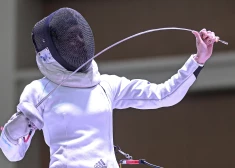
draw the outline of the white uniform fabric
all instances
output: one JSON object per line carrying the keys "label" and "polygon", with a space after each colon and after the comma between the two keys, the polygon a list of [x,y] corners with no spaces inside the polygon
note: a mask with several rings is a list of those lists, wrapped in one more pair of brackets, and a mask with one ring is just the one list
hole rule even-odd
{"label": "white uniform fabric", "polygon": [[[115,156],[113,140],[113,109],[123,109],[127,108],[146,109],[155,109],[174,105],[181,101],[190,87],[196,80],[194,73],[200,66],[191,56],[177,73],[164,83],[160,84],[156,84],[140,79],[131,80],[113,75],[100,75],[94,60],[89,70],[87,73],[79,73],[67,81],[65,85],[60,87],[47,99],[38,108],[38,112],[43,119],[44,125],[42,129],[46,143],[50,148],[50,168],[119,168]],[[61,79],[68,75],[66,70],[59,65],[54,60],[48,61],[37,56],[37,61],[39,68],[46,77],[34,81],[25,87],[20,99],[20,103],[28,102],[35,105],[45,96],[60,83]],[[4,129],[0,141],[0,147],[7,158],[11,161],[19,161],[23,158],[30,144],[31,138],[28,143],[24,143],[21,139],[17,145],[11,144],[4,135]]]}

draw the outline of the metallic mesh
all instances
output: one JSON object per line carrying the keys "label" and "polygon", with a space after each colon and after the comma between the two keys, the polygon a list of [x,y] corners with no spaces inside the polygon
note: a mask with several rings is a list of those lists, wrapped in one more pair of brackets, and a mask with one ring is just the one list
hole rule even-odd
{"label": "metallic mesh", "polygon": [[[94,43],[94,39],[92,31],[90,27],[82,15],[76,11],[72,9],[68,8],[61,8],[55,12],[49,24],[51,38],[57,51],[59,55],[67,64],[77,68],[94,56],[95,48]],[[33,30],[34,37],[33,37],[36,47],[36,49],[40,51],[47,47],[43,41],[44,35],[42,30],[45,22],[45,18],[38,22],[35,26]],[[86,71],[90,65],[90,62],[79,71],[81,72]]]}

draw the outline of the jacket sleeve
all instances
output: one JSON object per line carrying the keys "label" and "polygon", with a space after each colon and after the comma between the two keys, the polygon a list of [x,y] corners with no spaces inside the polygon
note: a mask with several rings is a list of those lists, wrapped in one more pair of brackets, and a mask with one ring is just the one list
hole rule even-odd
{"label": "jacket sleeve", "polygon": [[200,65],[194,60],[193,55],[186,61],[186,63],[178,70],[179,71],[168,80],[163,83],[159,84],[151,83],[145,80],[138,79],[130,80],[123,77],[116,77],[111,81],[114,81],[111,86],[113,96],[112,97],[112,102],[113,109],[123,109],[127,108],[148,109],[155,109],[163,107],[173,106],[182,100],[186,94],[189,89],[195,81],[200,71],[203,67],[203,65]]}
{"label": "jacket sleeve", "polygon": [[[33,136],[35,132],[35,131],[31,134],[30,138],[26,144],[23,140],[24,139],[19,139],[18,142],[18,144],[16,145],[10,142],[5,135],[4,130],[5,132],[4,128],[3,130],[0,137],[0,147],[6,157],[9,161],[14,162],[19,161],[23,159],[29,147]],[[34,105],[37,103],[39,95],[40,87],[40,85],[36,82],[32,82],[31,84],[27,85],[21,95],[19,104],[26,102],[31,104]],[[19,109],[16,110],[19,111]]]}

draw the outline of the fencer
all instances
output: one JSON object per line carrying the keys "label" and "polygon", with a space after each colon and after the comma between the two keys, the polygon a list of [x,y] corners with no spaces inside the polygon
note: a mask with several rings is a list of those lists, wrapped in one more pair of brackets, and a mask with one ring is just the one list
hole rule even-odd
{"label": "fencer", "polygon": [[[151,83],[146,80],[140,79],[129,79],[110,74],[100,74],[95,60],[91,61],[74,75],[67,80],[37,108],[34,106],[64,79],[85,62],[94,56],[95,50],[95,43],[93,34],[89,25],[83,16],[78,12],[70,8],[60,8],[38,22],[34,26],[32,32],[32,40],[35,47],[37,65],[44,77],[33,81],[25,87],[20,97],[19,103],[17,106],[17,111],[4,126],[0,139],[0,146],[3,153],[9,161],[14,162],[22,160],[30,145],[33,136],[37,130],[42,130],[46,144],[50,147],[50,168],[117,168],[119,167],[115,157],[113,138],[113,109],[124,109],[128,108],[145,109],[156,109],[175,105],[182,100],[190,88],[195,82],[199,74],[207,61],[211,56],[213,51],[213,47],[216,37],[214,33],[203,28],[200,32],[192,32],[196,38],[196,43],[197,53],[190,55],[182,67],[168,80],[160,84]],[[24,140],[29,134],[31,135],[28,141]]]}

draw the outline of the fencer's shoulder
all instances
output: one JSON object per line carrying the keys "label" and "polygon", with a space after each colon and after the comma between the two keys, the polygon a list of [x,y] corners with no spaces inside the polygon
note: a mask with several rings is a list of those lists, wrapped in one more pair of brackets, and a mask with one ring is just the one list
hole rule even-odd
{"label": "fencer's shoulder", "polygon": [[101,76],[101,80],[100,85],[104,88],[106,93],[110,99],[112,101],[113,101],[118,89],[121,85],[121,84],[124,79],[124,77],[120,77],[116,75],[114,75],[102,74]]}
{"label": "fencer's shoulder", "polygon": [[39,92],[44,89],[46,85],[49,81],[46,77],[40,79],[34,80],[25,87],[24,92]]}
{"label": "fencer's shoulder", "polygon": [[113,92],[114,96],[119,89],[120,91],[120,89],[122,86],[129,85],[127,84],[131,81],[125,77],[121,77],[116,75],[111,75],[103,74],[105,75],[101,75],[101,85],[105,88],[109,89],[112,94]]}
{"label": "fencer's shoulder", "polygon": [[116,90],[116,88],[120,85],[121,81],[121,77],[120,77],[116,75],[112,75],[104,74],[102,75],[101,76],[101,85],[103,86],[107,86],[112,90],[110,91]]}
{"label": "fencer's shoulder", "polygon": [[109,81],[116,80],[120,80],[120,77],[116,75],[102,74],[101,76],[101,80]]}
{"label": "fencer's shoulder", "polygon": [[118,84],[122,82],[124,80],[129,80],[125,77],[122,77],[115,75],[102,74],[101,77],[101,81],[103,81],[107,82],[111,84]]}
{"label": "fencer's shoulder", "polygon": [[25,86],[25,87],[22,93],[21,94],[20,99],[20,103],[27,102],[31,103],[35,105],[38,103],[39,99],[42,95],[44,91],[46,86],[48,85],[46,84],[50,82],[49,81],[47,78],[40,78],[42,79],[34,80],[32,82]]}

